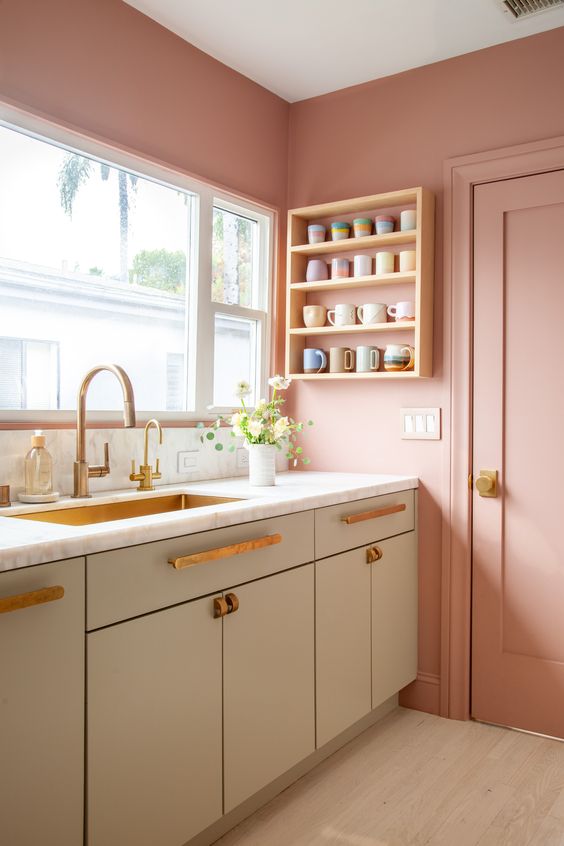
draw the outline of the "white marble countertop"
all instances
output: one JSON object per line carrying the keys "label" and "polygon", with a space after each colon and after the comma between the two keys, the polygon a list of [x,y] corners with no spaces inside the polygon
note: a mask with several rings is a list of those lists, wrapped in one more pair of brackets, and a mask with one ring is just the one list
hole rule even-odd
{"label": "white marble countertop", "polygon": [[16,505],[0,510],[0,572],[16,569],[37,564],[180,536],[222,527],[418,487],[417,477],[304,471],[293,471],[276,475],[276,486],[263,488],[250,486],[246,477],[158,487],[154,492],[138,494],[134,488],[108,493],[96,494],[87,500],[76,500],[66,497],[49,506],[41,506],[42,511],[122,501],[138,497],[155,497],[176,493],[191,493],[240,498],[240,501],[84,526],[69,526],[31,520],[16,520],[8,516],[35,511],[39,506]]}

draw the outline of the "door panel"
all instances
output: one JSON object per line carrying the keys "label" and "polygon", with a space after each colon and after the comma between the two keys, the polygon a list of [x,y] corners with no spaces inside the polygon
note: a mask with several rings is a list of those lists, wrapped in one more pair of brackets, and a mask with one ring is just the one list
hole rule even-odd
{"label": "door panel", "polygon": [[220,817],[222,812],[221,687],[221,619],[213,619],[213,599],[208,597],[88,634],[88,846],[156,846],[179,846]]}
{"label": "door panel", "polygon": [[226,813],[315,750],[314,713],[314,564],[305,566],[234,588],[239,601],[239,610],[223,618],[224,656],[224,791]]}
{"label": "door panel", "polygon": [[473,495],[473,612],[472,715],[476,718],[564,737],[564,536],[560,530],[563,497],[561,487],[564,470],[564,452],[561,441],[564,406],[559,349],[564,308],[564,171],[482,185],[475,188],[474,271],[474,477],[481,468],[499,470],[499,491],[497,499]]}

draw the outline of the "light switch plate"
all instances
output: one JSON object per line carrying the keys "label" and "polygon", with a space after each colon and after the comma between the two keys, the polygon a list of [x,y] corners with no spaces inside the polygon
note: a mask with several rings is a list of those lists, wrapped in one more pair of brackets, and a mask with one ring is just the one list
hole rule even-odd
{"label": "light switch plate", "polygon": [[430,439],[439,440],[441,437],[441,408],[402,408],[400,411],[400,430],[402,439]]}

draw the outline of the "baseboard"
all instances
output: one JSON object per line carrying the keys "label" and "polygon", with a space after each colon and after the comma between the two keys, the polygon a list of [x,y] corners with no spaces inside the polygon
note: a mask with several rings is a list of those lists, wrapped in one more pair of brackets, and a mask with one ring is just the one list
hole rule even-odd
{"label": "baseboard", "polygon": [[183,846],[209,846],[222,836],[305,775],[316,766],[397,708],[398,704],[398,696],[394,695],[328,743],[315,751],[305,759],[237,807],[221,818],[188,842]]}
{"label": "baseboard", "polygon": [[429,713],[436,715],[440,715],[440,676],[434,674],[419,672],[415,681],[402,690],[399,695],[399,704],[404,707]]}

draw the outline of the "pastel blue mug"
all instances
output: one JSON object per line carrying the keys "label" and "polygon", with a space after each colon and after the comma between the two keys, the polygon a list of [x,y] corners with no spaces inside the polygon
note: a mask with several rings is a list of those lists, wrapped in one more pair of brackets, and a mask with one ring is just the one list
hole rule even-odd
{"label": "pastel blue mug", "polygon": [[305,348],[303,352],[303,369],[304,373],[319,373],[325,370],[327,366],[327,358],[326,354],[323,350],[315,348]]}

